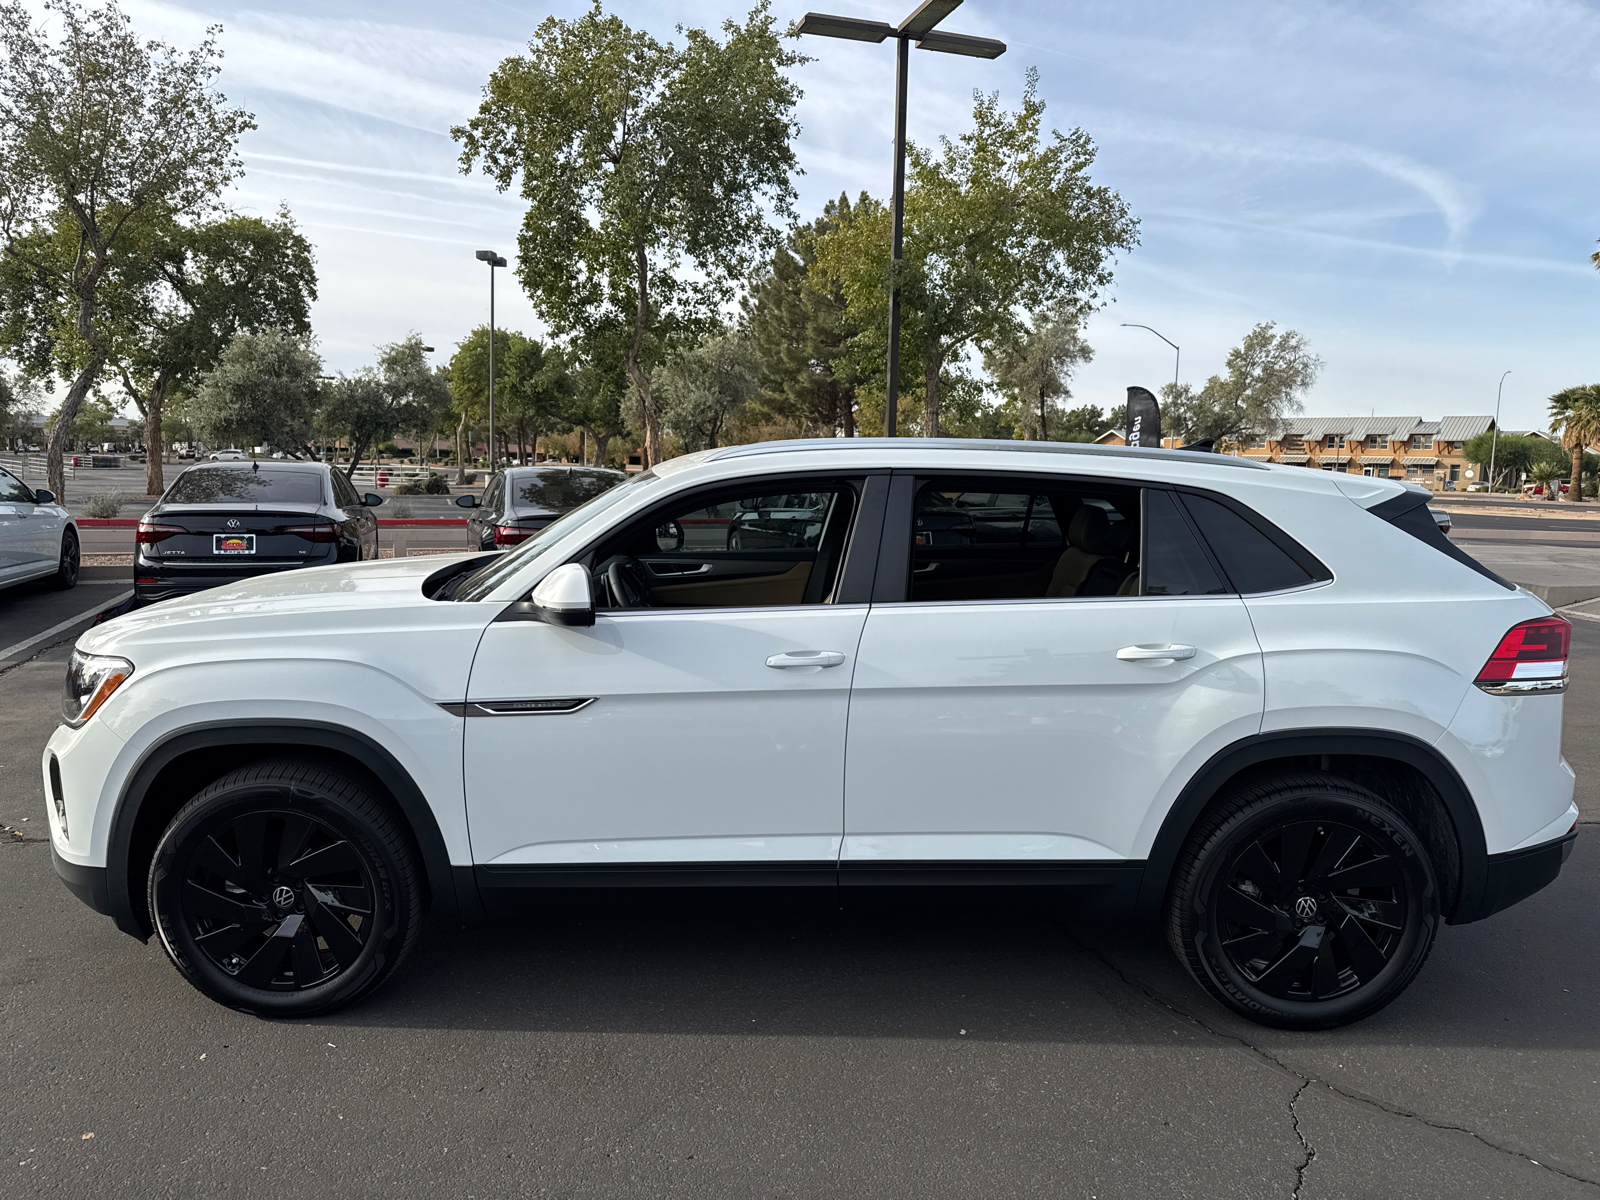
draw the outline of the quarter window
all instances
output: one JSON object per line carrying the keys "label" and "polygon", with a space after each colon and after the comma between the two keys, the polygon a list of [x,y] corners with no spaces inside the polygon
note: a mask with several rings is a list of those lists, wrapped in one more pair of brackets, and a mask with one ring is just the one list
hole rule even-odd
{"label": "quarter window", "polygon": [[1311,555],[1278,530],[1273,537],[1232,507],[1204,496],[1186,494],[1184,504],[1235,590],[1245,594],[1278,591],[1332,577]]}

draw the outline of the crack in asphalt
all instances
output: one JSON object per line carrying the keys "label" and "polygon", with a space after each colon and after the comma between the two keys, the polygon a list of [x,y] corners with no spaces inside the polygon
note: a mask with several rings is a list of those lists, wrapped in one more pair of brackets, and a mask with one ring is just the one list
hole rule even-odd
{"label": "crack in asphalt", "polygon": [[1310,1085],[1317,1084],[1343,1099],[1441,1131],[1462,1133],[1491,1149],[1567,1179],[1599,1189],[1600,1182],[1535,1159],[1521,1150],[1500,1144],[1467,1127],[1433,1120],[1420,1113],[1350,1090],[1330,1081],[1301,1071],[1244,1036],[1216,1028],[1202,1018],[1180,1007],[1147,985],[1131,976],[1101,951],[1087,945],[1063,928],[1065,938],[1085,953],[1095,958],[1127,985],[1140,993],[1149,1001],[1160,1006],[1217,1039],[1237,1043],[1268,1066],[1299,1080],[1300,1084],[1290,1101],[1290,1114],[1296,1136],[1308,1157],[1297,1169],[1293,1200],[1299,1199],[1308,1167],[1317,1155],[1301,1130],[1296,1105]]}
{"label": "crack in asphalt", "polygon": [[82,633],[66,635],[59,639],[35,648],[33,653],[24,658],[19,658],[13,662],[0,667],[0,677],[23,665],[30,663],[45,654],[68,642],[75,641]]}

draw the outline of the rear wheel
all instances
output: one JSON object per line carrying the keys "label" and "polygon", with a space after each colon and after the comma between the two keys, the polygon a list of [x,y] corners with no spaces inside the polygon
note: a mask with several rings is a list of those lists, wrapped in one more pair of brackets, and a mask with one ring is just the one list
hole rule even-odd
{"label": "rear wheel", "polygon": [[174,965],[197,988],[220,1003],[264,1016],[307,1016],[346,1006],[373,990],[395,969],[413,944],[422,922],[421,885],[408,841],[386,809],[354,779],[317,763],[280,759],[249,765],[211,784],[180,810],[161,837],[150,871],[149,900],[157,931]]}
{"label": "rear wheel", "polygon": [[1438,887],[1422,842],[1403,817],[1374,794],[1334,776],[1283,776],[1238,792],[1201,822],[1182,851],[1168,898],[1167,931],[1172,948],[1194,977],[1224,1005],[1257,1022],[1284,1028],[1329,1028],[1364,1018],[1391,1002],[1410,984],[1426,960],[1439,924]]}
{"label": "rear wheel", "polygon": [[78,536],[72,529],[67,529],[63,535],[57,571],[50,579],[51,586],[61,590],[66,590],[76,587],[79,578],[81,557]]}

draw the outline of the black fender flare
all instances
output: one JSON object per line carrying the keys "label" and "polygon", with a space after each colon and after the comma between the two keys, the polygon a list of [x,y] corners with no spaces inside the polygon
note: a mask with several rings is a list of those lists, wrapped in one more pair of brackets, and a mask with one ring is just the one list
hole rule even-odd
{"label": "black fender flare", "polygon": [[1435,788],[1453,823],[1460,852],[1461,880],[1457,902],[1448,917],[1451,924],[1467,923],[1489,914],[1483,911],[1488,871],[1487,844],[1478,810],[1459,774],[1431,745],[1409,735],[1390,731],[1343,728],[1311,728],[1264,733],[1245,738],[1219,751],[1190,779],[1167,814],[1150,850],[1136,905],[1139,916],[1151,919],[1159,914],[1179,852],[1197,820],[1228,779],[1250,766],[1276,759],[1312,755],[1353,755],[1395,760],[1417,769]]}
{"label": "black fender flare", "polygon": [[108,839],[106,887],[111,915],[120,929],[144,941],[152,934],[141,898],[132,894],[133,881],[129,867],[137,816],[154,781],[167,766],[189,752],[227,746],[273,745],[334,751],[350,757],[373,773],[399,805],[420,850],[432,901],[433,912],[448,919],[471,920],[483,913],[470,867],[453,868],[434,811],[412,777],[386,749],[367,736],[346,727],[311,721],[281,720],[242,720],[208,723],[171,732],[146,750],[126,779],[112,816]]}

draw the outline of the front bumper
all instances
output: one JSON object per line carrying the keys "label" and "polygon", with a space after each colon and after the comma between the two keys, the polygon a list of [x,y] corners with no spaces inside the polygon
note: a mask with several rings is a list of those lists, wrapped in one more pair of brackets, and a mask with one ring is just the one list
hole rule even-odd
{"label": "front bumper", "polygon": [[1561,838],[1532,847],[1489,856],[1481,914],[1486,917],[1509,907],[1527,898],[1554,881],[1572,852],[1577,833],[1576,828]]}
{"label": "front bumper", "polygon": [[63,859],[52,844],[51,851],[52,864],[57,874],[69,891],[93,910],[103,915],[112,915],[106,868],[75,864]]}

